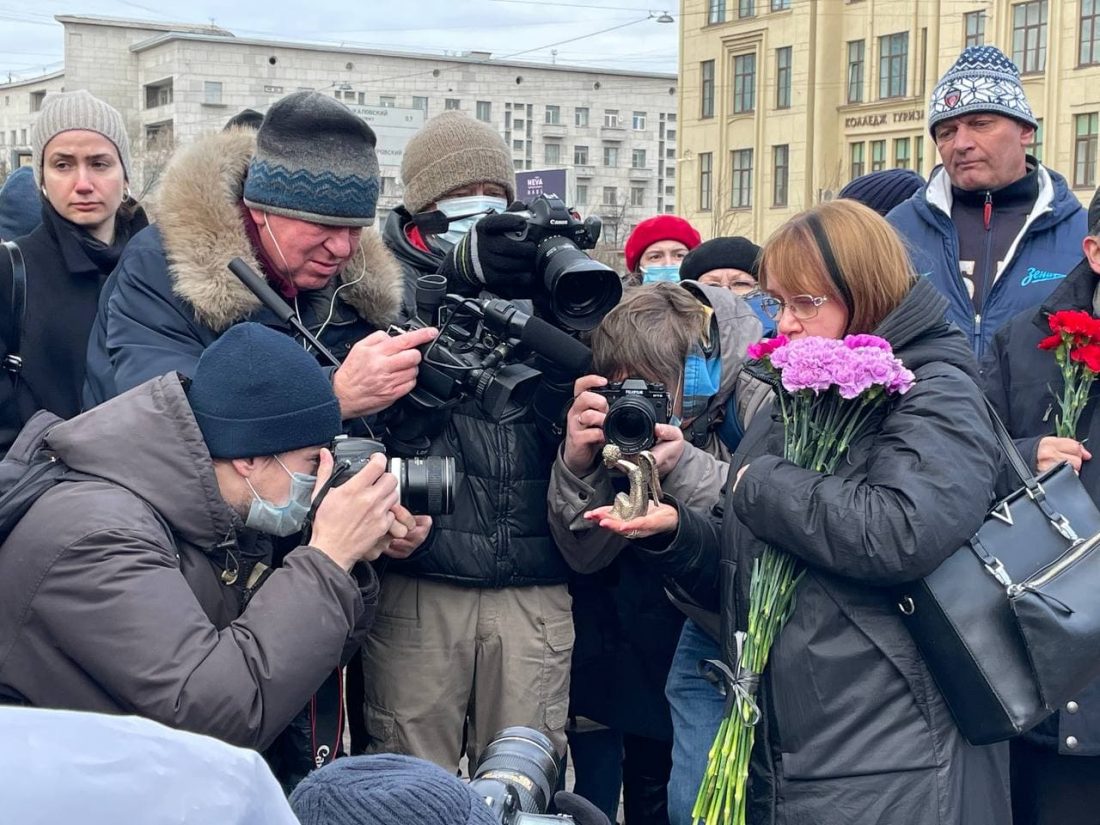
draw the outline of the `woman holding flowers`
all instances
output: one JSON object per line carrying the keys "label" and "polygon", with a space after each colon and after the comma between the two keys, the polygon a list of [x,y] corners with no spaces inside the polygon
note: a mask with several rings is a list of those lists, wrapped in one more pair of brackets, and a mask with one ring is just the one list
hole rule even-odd
{"label": "woman holding flowers", "polygon": [[[1010,320],[996,335],[985,366],[985,389],[1024,456],[1041,472],[1065,461],[1073,466],[1095,502],[1100,503],[1100,461],[1089,451],[1100,444],[1100,409],[1095,403],[1100,387],[1094,380],[1100,369],[1100,321],[1096,317],[1100,300],[1100,193],[1098,189],[1089,211],[1090,234],[1083,240],[1084,258],[1038,310],[1032,309]],[[1097,821],[1097,801],[1100,797],[1100,681],[1094,682],[1039,726],[1012,742],[1012,788],[1015,825],[1091,825]]]}
{"label": "woman holding flowers", "polygon": [[916,278],[899,237],[879,215],[855,202],[841,200],[807,210],[779,229],[763,248],[760,284],[771,296],[780,338],[755,350],[760,370],[778,384],[775,411],[755,417],[732,460],[722,504],[711,515],[680,507],[671,499],[637,520],[618,522],[604,507],[590,515],[603,527],[633,539],[657,568],[702,605],[721,610],[730,713],[717,738],[695,813],[702,822],[783,825],[997,825],[1009,822],[1007,749],[1002,745],[975,749],[963,740],[898,613],[891,587],[927,575],[977,530],[994,496],[998,452],[977,381],[977,369],[965,337],[945,322],[946,300],[925,280]]}

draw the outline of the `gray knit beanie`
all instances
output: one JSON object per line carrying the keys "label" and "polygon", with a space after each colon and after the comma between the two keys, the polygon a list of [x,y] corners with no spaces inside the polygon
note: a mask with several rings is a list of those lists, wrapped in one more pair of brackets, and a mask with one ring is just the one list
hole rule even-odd
{"label": "gray knit beanie", "polygon": [[363,227],[373,224],[380,187],[375,134],[368,125],[340,102],[317,92],[299,92],[284,97],[270,107],[257,133],[257,149],[250,163],[242,198],[247,206],[266,212],[326,225]]}
{"label": "gray knit beanie", "polygon": [[46,95],[37,119],[32,127],[33,168],[38,186],[42,185],[43,154],[46,146],[54,137],[65,131],[86,130],[100,134],[115,144],[127,180],[130,180],[131,166],[130,145],[122,116],[115,108],[84,90],[68,92],[51,93]]}
{"label": "gray knit beanie", "polygon": [[480,182],[499,184],[504,188],[509,202],[515,198],[515,170],[508,147],[499,133],[489,125],[458,111],[445,111],[428,121],[406,146],[401,167],[401,175],[404,186],[404,205],[409,212],[417,213],[453,189]]}
{"label": "gray knit beanie", "polygon": [[471,787],[436,765],[414,757],[392,754],[340,758],[307,776],[291,793],[290,804],[302,825],[494,825],[500,821]]}
{"label": "gray knit beanie", "polygon": [[1019,69],[1006,55],[994,46],[984,45],[967,47],[954,64],[938,82],[931,96],[928,119],[928,127],[934,139],[936,125],[941,121],[971,113],[988,112],[1005,116],[1037,128],[1038,124],[1033,114],[1021,84]]}

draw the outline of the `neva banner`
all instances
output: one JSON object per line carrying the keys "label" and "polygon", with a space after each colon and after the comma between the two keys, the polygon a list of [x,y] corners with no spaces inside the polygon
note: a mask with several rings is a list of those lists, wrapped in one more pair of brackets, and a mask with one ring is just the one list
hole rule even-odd
{"label": "neva banner", "polygon": [[527,202],[541,195],[555,195],[564,201],[568,201],[567,190],[566,169],[550,169],[546,170],[525,171],[516,173],[516,196],[519,201]]}

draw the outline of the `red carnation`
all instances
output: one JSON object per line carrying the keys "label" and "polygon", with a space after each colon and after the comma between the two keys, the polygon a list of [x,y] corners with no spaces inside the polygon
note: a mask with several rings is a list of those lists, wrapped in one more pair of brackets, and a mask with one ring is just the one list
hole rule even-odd
{"label": "red carnation", "polygon": [[1056,333],[1045,338],[1039,343],[1038,348],[1045,350],[1055,350],[1062,344],[1063,340],[1061,333]]}
{"label": "red carnation", "polygon": [[1096,344],[1089,344],[1071,350],[1070,356],[1073,361],[1084,364],[1087,369],[1094,373],[1100,373],[1100,345]]}

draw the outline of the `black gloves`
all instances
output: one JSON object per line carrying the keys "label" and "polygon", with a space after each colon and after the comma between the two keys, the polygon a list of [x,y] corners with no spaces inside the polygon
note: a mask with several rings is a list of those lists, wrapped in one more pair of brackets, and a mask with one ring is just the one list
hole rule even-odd
{"label": "black gloves", "polygon": [[554,805],[558,813],[567,815],[572,817],[577,825],[611,825],[610,821],[606,815],[593,804],[583,797],[567,791],[559,791],[553,796]]}
{"label": "black gloves", "polygon": [[465,294],[476,294],[483,289],[507,299],[530,297],[535,287],[534,265],[537,246],[533,241],[516,239],[506,234],[522,232],[526,224],[525,218],[511,211],[487,216],[479,220],[448,254],[438,272],[448,278],[448,289]]}

